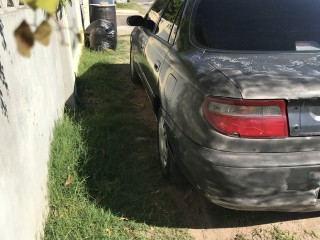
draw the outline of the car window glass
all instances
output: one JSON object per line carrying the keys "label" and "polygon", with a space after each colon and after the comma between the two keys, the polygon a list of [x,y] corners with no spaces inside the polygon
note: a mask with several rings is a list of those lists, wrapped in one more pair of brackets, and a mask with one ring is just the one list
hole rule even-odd
{"label": "car window glass", "polygon": [[167,9],[165,9],[157,28],[155,34],[161,38],[166,41],[169,41],[169,36],[173,27],[179,11],[184,1],[185,0],[171,0],[166,8]]}
{"label": "car window glass", "polygon": [[266,51],[292,51],[315,50],[320,50],[320,0],[259,0],[202,0],[195,11],[194,26],[193,26],[195,37],[198,42],[207,47],[216,49],[233,50]]}
{"label": "car window glass", "polygon": [[146,22],[147,26],[144,26],[151,31],[154,31],[155,27],[159,20],[162,12],[166,5],[167,5],[168,1],[169,0],[157,0],[152,7],[148,13],[147,12],[146,19],[147,20]]}
{"label": "car window glass", "polygon": [[180,22],[182,15],[183,9],[184,4],[182,4],[182,6],[180,8],[178,15],[175,20],[175,21],[171,30],[169,41],[170,44],[173,44],[174,41],[177,33],[178,26]]}

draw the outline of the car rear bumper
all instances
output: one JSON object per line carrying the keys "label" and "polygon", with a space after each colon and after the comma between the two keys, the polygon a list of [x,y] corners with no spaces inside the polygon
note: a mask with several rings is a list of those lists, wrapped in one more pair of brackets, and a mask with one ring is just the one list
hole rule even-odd
{"label": "car rear bumper", "polygon": [[207,198],[217,204],[229,208],[240,210],[254,210],[285,211],[299,212],[320,211],[319,197],[320,181],[320,152],[267,153],[243,153],[225,152],[204,148],[198,145],[181,133],[180,134],[174,133],[174,137],[180,143],[174,145],[179,147],[175,153],[175,158],[178,165],[197,189]]}

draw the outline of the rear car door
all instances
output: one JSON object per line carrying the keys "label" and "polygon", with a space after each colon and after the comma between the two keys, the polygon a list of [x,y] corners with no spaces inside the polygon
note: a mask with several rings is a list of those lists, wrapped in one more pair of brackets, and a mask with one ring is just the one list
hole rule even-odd
{"label": "rear car door", "polygon": [[158,93],[159,89],[158,88],[159,74],[161,70],[164,61],[169,50],[171,46],[170,40],[170,35],[173,29],[174,23],[179,11],[183,4],[184,0],[170,0],[163,12],[160,19],[157,24],[152,35],[151,34],[149,38],[145,48],[145,58],[146,62],[145,64],[146,68],[144,72],[147,82],[148,87],[152,96],[159,95]]}
{"label": "rear car door", "polygon": [[135,28],[131,35],[132,42],[131,40],[132,52],[133,56],[138,68],[138,71],[142,81],[145,86],[146,90],[150,93],[150,87],[147,82],[146,71],[148,71],[146,58],[145,57],[145,49],[149,39],[151,35],[152,36],[154,31],[163,11],[169,0],[156,0],[145,17],[144,22],[145,22],[143,26]]}
{"label": "rear car door", "polygon": [[[146,69],[145,49],[149,38],[153,33],[159,20],[162,13],[169,0],[157,0],[152,6],[149,11],[144,18],[144,22],[143,26],[135,28],[131,34],[131,45],[132,49],[131,49],[134,59],[134,60],[137,65],[139,74],[144,85],[146,85],[146,76],[145,72],[147,68]],[[150,91],[150,87],[146,86],[147,91]]]}

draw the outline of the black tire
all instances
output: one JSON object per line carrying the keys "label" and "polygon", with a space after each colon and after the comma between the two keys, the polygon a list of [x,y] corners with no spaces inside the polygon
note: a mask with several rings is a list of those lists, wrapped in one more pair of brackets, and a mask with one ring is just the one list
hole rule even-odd
{"label": "black tire", "polygon": [[181,171],[175,163],[171,152],[170,149],[168,141],[167,136],[168,127],[160,110],[158,116],[157,134],[158,138],[158,147],[159,161],[162,174],[165,179],[174,184],[185,184],[187,181],[185,177],[182,173]]}
{"label": "black tire", "polygon": [[136,85],[141,85],[141,83],[142,83],[140,78],[134,66],[132,51],[132,49],[130,49],[130,65],[131,81]]}

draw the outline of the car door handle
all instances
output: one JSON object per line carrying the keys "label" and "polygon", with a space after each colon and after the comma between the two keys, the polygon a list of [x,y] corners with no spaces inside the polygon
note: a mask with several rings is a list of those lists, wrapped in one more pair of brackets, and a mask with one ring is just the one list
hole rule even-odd
{"label": "car door handle", "polygon": [[157,60],[154,65],[154,68],[156,72],[158,72],[160,68],[161,62],[158,60]]}

